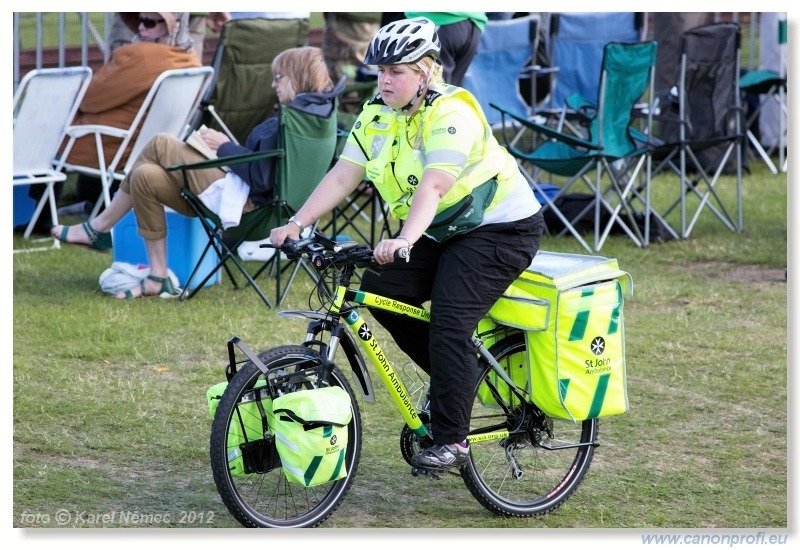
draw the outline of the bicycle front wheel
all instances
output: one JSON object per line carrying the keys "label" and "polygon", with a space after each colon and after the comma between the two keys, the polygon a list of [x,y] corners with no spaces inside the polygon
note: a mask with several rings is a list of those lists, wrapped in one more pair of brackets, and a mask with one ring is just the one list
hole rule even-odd
{"label": "bicycle front wheel", "polygon": [[[481,361],[483,367],[477,384],[470,422],[470,460],[461,470],[462,477],[473,496],[487,509],[498,515],[508,517],[529,517],[548,513],[560,506],[575,492],[588,470],[592,459],[599,426],[597,419],[575,422],[547,417],[534,405],[519,398],[485,361]],[[509,374],[527,363],[527,350],[523,333],[508,336],[490,348],[490,352]],[[508,436],[497,438],[487,434],[508,431]]]}
{"label": "bicycle front wheel", "polygon": [[[353,481],[360,457],[362,440],[360,413],[356,399],[347,380],[339,370],[334,368],[328,380],[331,385],[340,386],[350,395],[352,406],[352,419],[348,427],[348,445],[345,455],[346,477],[311,487],[289,482],[284,474],[274,441],[265,424],[263,411],[268,407],[271,413],[266,376],[256,365],[248,361],[232,378],[221,398],[212,425],[210,443],[210,454],[213,477],[218,491],[224,503],[233,516],[245,527],[316,527],[331,515],[343,500]],[[321,362],[317,351],[301,346],[283,346],[259,353],[259,358],[270,373],[278,372],[286,380],[280,390],[286,392],[314,388],[319,382],[315,375]]]}

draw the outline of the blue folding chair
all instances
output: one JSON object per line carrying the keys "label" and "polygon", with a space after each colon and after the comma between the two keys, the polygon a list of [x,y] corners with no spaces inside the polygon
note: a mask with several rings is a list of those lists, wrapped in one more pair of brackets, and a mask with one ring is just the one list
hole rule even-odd
{"label": "blue folding chair", "polygon": [[569,96],[576,94],[593,101],[597,97],[599,78],[604,52],[604,46],[610,42],[638,42],[642,40],[643,16],[642,12],[610,12],[608,13],[556,13],[551,16],[550,27],[550,48],[553,65],[558,67],[558,72],[555,77],[552,95],[552,105],[555,109],[564,107]]}
{"label": "blue folding chair", "polygon": [[[490,108],[490,103],[497,103],[515,114],[527,118],[533,115],[535,105],[529,105],[522,97],[519,80],[534,73],[538,68],[531,64],[535,57],[540,22],[539,15],[531,14],[526,16],[507,20],[494,20],[487,22],[482,34],[478,50],[465,75],[464,87],[472,93],[479,102],[490,125],[495,126],[501,122],[500,112]],[[531,81],[535,83],[535,74]]]}

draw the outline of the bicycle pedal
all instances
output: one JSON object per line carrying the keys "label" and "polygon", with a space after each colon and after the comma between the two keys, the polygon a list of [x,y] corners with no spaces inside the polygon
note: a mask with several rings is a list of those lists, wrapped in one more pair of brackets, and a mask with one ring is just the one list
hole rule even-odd
{"label": "bicycle pedal", "polygon": [[411,472],[412,476],[416,477],[421,475],[429,478],[430,479],[440,479],[440,475],[446,472],[446,470],[437,470],[418,467],[412,467]]}

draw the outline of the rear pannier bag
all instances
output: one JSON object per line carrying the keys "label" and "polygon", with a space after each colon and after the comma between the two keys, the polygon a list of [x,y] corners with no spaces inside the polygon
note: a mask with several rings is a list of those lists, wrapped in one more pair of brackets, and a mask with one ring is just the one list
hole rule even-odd
{"label": "rear pannier bag", "polygon": [[516,280],[486,315],[491,322],[524,331],[528,350],[526,378],[518,372],[509,373],[516,384],[530,392],[533,402],[548,416],[576,421],[625,413],[628,407],[625,361],[623,315],[623,297],[632,295],[632,282],[629,274],[618,269],[616,260],[595,256],[546,252],[540,252],[526,271]]}
{"label": "rear pannier bag", "polygon": [[348,425],[352,418],[352,407],[349,394],[339,386],[321,388],[294,392],[273,399],[273,408],[276,445],[285,476],[291,482],[306,486],[312,486],[347,477],[345,458],[348,442]]}

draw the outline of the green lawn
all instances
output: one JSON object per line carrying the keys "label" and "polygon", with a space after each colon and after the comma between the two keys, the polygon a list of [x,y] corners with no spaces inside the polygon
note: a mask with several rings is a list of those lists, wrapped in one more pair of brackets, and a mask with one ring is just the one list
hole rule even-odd
{"label": "green lawn", "polygon": [[[744,179],[744,232],[731,233],[706,211],[690,239],[637,248],[626,238],[613,235],[600,254],[614,258],[633,276],[635,295],[624,304],[630,412],[601,420],[601,442],[586,480],[571,499],[549,516],[525,520],[503,520],[483,509],[454,475],[435,482],[412,477],[398,450],[400,426],[388,396],[378,387],[376,403],[360,403],[366,435],[358,476],[344,503],[323,527],[364,527],[539,528],[538,533],[569,536],[590,528],[630,538],[658,529],[785,530],[788,526],[787,244],[787,177],[771,175],[759,164]],[[208,460],[209,421],[205,391],[223,379],[227,339],[237,334],[256,351],[303,340],[304,323],[279,317],[250,290],[234,290],[226,279],[187,302],[152,299],[119,302],[99,291],[97,277],[111,262],[111,255],[66,246],[59,250],[15,255],[12,260],[13,334],[13,527],[54,527],[58,510],[70,511],[67,527],[100,527],[77,519],[79,513],[117,513],[109,527],[237,527],[216,493]],[[312,289],[306,277],[296,283],[284,308],[304,308]],[[582,253],[574,239],[545,237],[542,249]],[[656,203],[666,203],[674,186],[667,177],[655,181]],[[119,513],[135,511],[150,516],[144,523],[123,522]],[[732,178],[725,177],[719,190],[731,199]],[[389,346],[388,355],[403,359],[396,346]]]}

